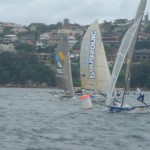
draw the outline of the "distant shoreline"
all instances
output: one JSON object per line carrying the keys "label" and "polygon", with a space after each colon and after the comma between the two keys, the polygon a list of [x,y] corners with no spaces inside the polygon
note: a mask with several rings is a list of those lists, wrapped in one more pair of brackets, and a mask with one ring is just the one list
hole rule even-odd
{"label": "distant shoreline", "polygon": [[[58,88],[54,86],[53,88],[53,86],[49,86],[45,83],[38,84],[40,83],[36,84],[29,84],[25,85],[19,84],[14,84],[10,83],[12,84],[0,84],[0,88],[43,88],[52,89],[56,89]],[[139,88],[143,91],[150,91],[150,89],[146,88],[142,87],[144,88]],[[136,88],[132,88],[130,92],[135,92],[136,90]],[[122,91],[123,91],[123,88],[116,88],[116,92],[117,90]],[[81,87],[74,87],[75,90],[83,88]]]}
{"label": "distant shoreline", "polygon": [[20,84],[15,84],[9,83],[11,84],[0,84],[0,88],[56,88],[54,87],[48,86],[48,85],[44,83],[40,84],[39,83],[37,84],[24,84],[26,85]]}

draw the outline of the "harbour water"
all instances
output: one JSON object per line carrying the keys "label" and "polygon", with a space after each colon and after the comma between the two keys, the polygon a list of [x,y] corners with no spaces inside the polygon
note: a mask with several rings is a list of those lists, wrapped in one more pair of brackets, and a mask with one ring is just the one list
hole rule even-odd
{"label": "harbour water", "polygon": [[[135,111],[127,113],[110,113],[106,110],[102,109],[98,103],[93,103],[93,109],[87,110],[83,109],[80,101],[78,97],[76,97],[69,99],[63,99],[52,93],[55,93],[55,89],[43,89],[21,88],[0,88],[0,150],[150,150],[150,111]],[[150,100],[150,93],[147,92],[145,97],[146,101]]]}

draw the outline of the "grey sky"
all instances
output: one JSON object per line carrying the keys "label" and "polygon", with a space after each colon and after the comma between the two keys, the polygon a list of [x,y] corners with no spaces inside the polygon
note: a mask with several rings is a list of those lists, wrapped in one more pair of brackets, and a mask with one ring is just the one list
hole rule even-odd
{"label": "grey sky", "polygon": [[[133,19],[135,15],[140,0],[0,0],[0,22],[13,22],[17,24],[28,25],[31,23],[37,23],[54,24],[58,22],[59,21],[63,21],[64,18],[69,18],[71,23],[78,23],[82,25],[91,24],[94,20],[98,19],[99,22],[103,22],[104,20],[109,21],[113,21],[116,19],[125,18],[129,19]],[[150,0],[148,0],[146,8],[145,13],[150,12]]]}

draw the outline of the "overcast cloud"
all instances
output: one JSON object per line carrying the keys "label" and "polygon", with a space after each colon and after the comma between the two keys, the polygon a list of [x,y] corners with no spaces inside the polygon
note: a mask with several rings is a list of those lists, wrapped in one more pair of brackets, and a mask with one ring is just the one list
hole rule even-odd
{"label": "overcast cloud", "polygon": [[[17,24],[28,25],[31,23],[37,23],[54,24],[58,22],[59,21],[63,21],[64,17],[69,19],[71,23],[78,23],[82,25],[86,25],[92,23],[96,18],[99,22],[103,22],[104,20],[109,21],[113,21],[116,19],[124,18],[129,19],[133,19],[135,15],[140,0],[0,0],[0,22],[13,22]],[[146,13],[150,11],[150,1],[148,0],[145,12]]]}

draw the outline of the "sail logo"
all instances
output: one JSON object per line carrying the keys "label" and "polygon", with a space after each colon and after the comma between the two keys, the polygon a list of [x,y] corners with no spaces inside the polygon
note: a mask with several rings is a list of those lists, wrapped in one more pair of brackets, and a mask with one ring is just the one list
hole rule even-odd
{"label": "sail logo", "polygon": [[84,52],[83,59],[83,65],[86,66],[87,64],[87,58],[86,57],[87,53],[86,55],[88,48],[88,42],[86,41],[84,41],[83,46],[83,54]]}
{"label": "sail logo", "polygon": [[90,44],[89,59],[89,79],[94,79],[95,78],[94,63],[95,58],[96,44],[97,32],[94,30],[92,30],[90,34]]}
{"label": "sail logo", "polygon": [[[59,53],[55,55],[55,61],[56,61],[59,68],[56,69],[57,73],[62,74],[63,72],[63,68],[62,64],[65,60],[65,57],[63,53],[61,52],[57,52]],[[62,62],[62,63],[61,64],[61,62]]]}

